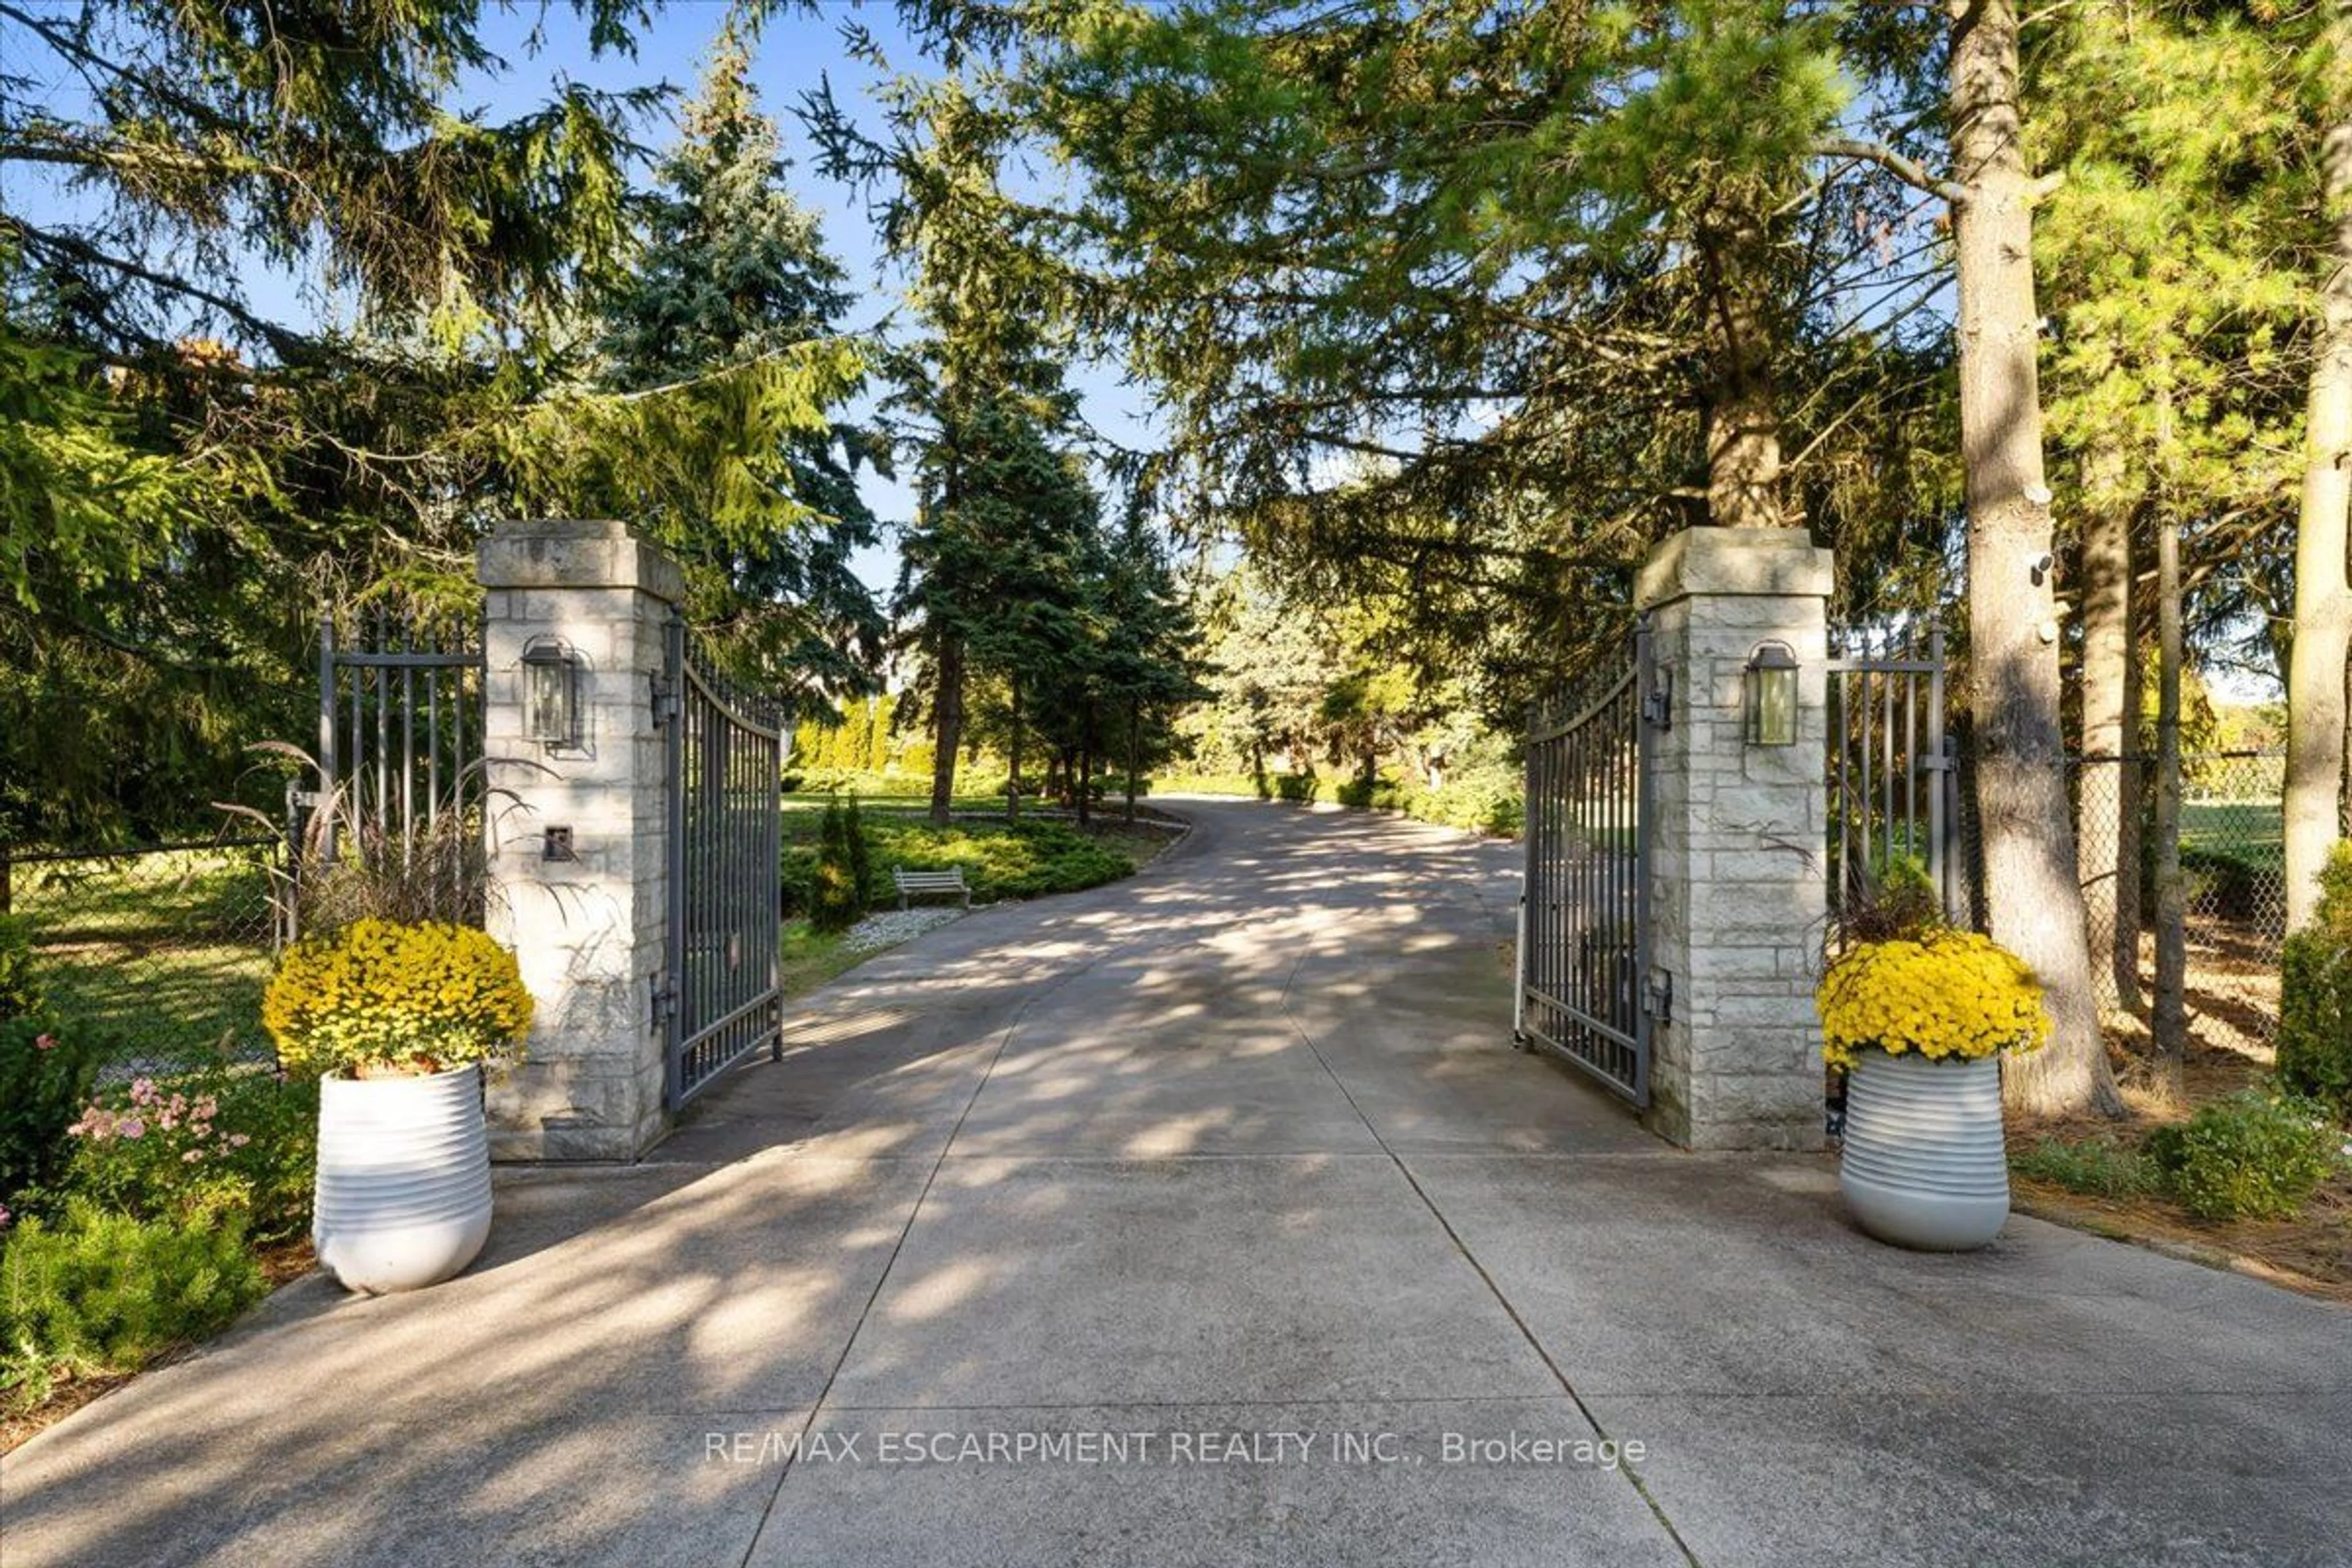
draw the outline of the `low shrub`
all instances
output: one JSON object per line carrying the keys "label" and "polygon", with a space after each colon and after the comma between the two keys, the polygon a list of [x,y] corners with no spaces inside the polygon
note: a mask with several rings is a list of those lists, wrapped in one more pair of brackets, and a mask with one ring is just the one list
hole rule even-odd
{"label": "low shrub", "polygon": [[792,816],[787,816],[785,834],[780,848],[780,905],[784,915],[806,915],[812,905],[820,844],[818,839],[793,836]]}
{"label": "low shrub", "polygon": [[[1009,773],[1001,767],[982,770],[966,766],[959,771],[954,784],[954,792],[957,796],[1001,801],[1005,797],[1013,781]],[[1043,782],[1034,776],[1024,776],[1021,786],[1024,799],[1040,798],[1044,794]],[[925,798],[930,795],[930,780],[927,774],[920,782],[920,789],[909,792]]]}
{"label": "low shrub", "polygon": [[1313,773],[1284,773],[1272,776],[1276,798],[1286,803],[1305,804],[1313,802],[1317,795],[1318,780]]}
{"label": "low shrub", "polygon": [[2147,1141],[2146,1151],[2175,1196],[2190,1212],[2207,1219],[2292,1218],[2342,1160],[2343,1137],[2316,1101],[2247,1089],[2208,1103],[2186,1122],[2157,1129]]}
{"label": "low shrub", "polygon": [[2227,920],[2244,921],[2257,918],[2266,899],[2274,896],[2278,874],[2278,861],[2252,854],[2201,846],[2182,845],[2179,854],[2186,901],[2196,909]]}
{"label": "low shrub", "polygon": [[12,1406],[39,1403],[59,1376],[129,1373],[173,1347],[218,1331],[264,1293],[267,1286],[238,1223],[142,1220],[73,1199],[53,1223],[29,1217],[7,1233],[0,1255],[0,1388]]}
{"label": "low shrub", "polygon": [[1091,888],[1131,874],[1135,867],[1127,856],[1057,822],[1025,820],[1009,824],[959,823],[943,829],[920,822],[895,823],[875,829],[876,876],[886,888],[895,867],[914,870],[961,869],[976,900],[1030,897]]}
{"label": "low shrub", "polygon": [[1202,795],[1269,798],[1270,789],[1265,780],[1245,773],[1160,773],[1150,782],[1160,795]]}
{"label": "low shrub", "polygon": [[94,1032],[26,1016],[0,1019],[0,1203],[19,1202],[29,1190],[49,1188],[59,1175],[71,1148],[68,1130],[88,1098],[103,1049]]}
{"label": "low shrub", "polygon": [[1504,762],[1463,768],[1448,774],[1441,785],[1410,783],[1402,790],[1401,807],[1411,817],[1446,826],[1507,837],[1517,836],[1525,823],[1523,782],[1517,768]]}
{"label": "low shrub", "polygon": [[37,978],[29,921],[22,916],[0,914],[0,1020],[26,1017],[41,1012],[45,997]]}
{"label": "low shrub", "polygon": [[2321,897],[2312,922],[2287,938],[2283,952],[2281,1008],[2276,1042],[2276,1073],[2282,1087],[2326,1105],[2339,1123],[2352,1127],[2352,843],[2338,844],[2321,877]]}
{"label": "low shrub", "polygon": [[2010,1167],[2018,1175],[2052,1183],[2081,1194],[2115,1198],[2149,1194],[2160,1191],[2164,1184],[2163,1173],[2146,1152],[2097,1138],[2074,1142],[2045,1137],[2032,1149],[2010,1156]]}
{"label": "low shrub", "polygon": [[97,1094],[68,1130],[73,1144],[62,1181],[67,1193],[142,1220],[179,1219],[192,1224],[236,1219],[257,1241],[272,1242],[300,1237],[309,1227],[315,1163],[318,1088],[315,1079],[289,1078],[258,1064],[220,1062],[160,1079],[144,1078]]}
{"label": "low shrub", "polygon": [[1367,779],[1359,775],[1340,782],[1331,788],[1330,796],[1340,805],[1354,809],[1397,809],[1402,803],[1402,788],[1395,779],[1385,777]]}
{"label": "low shrub", "polygon": [[829,800],[824,809],[810,879],[807,907],[812,926],[820,932],[831,933],[847,930],[862,916],[866,906],[866,892],[858,871],[870,857],[863,843],[854,843],[851,835],[864,830],[852,826],[850,816],[838,798]]}

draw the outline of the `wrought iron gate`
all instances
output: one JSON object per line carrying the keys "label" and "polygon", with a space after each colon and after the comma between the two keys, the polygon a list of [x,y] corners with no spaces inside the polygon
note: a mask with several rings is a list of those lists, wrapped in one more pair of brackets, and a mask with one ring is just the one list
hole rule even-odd
{"label": "wrought iron gate", "polygon": [[1885,877],[1898,862],[1908,862],[1926,873],[1949,914],[1960,915],[1966,904],[1962,858],[1956,851],[1960,826],[1956,750],[1946,739],[1943,632],[1882,628],[1833,634],[1828,689],[1829,886],[1832,917]]}
{"label": "wrought iron gate", "polygon": [[1556,690],[1533,706],[1526,740],[1526,869],[1520,908],[1514,1034],[1517,1042],[1555,1052],[1638,1106],[1648,1104],[1652,1011],[1643,980],[1649,971],[1649,806],[1654,705],[1648,630],[1636,628],[1626,663],[1593,680]]}
{"label": "wrought iron gate", "polygon": [[667,837],[668,968],[656,994],[666,1033],[667,1100],[676,1110],[730,1065],[763,1044],[781,1054],[781,716],[757,699],[731,688],[697,655],[683,622],[673,620],[668,630],[665,679],[656,701],[667,736],[670,816]]}
{"label": "wrought iron gate", "polygon": [[[345,852],[344,834],[358,833],[369,852],[410,855],[446,821],[466,835],[478,834],[483,796],[483,652],[478,626],[468,619],[425,620],[389,606],[322,609],[318,659],[319,710],[315,757],[317,788],[288,787],[288,831],[297,875],[307,854],[331,862]],[[478,904],[461,886],[452,894],[457,902]]]}

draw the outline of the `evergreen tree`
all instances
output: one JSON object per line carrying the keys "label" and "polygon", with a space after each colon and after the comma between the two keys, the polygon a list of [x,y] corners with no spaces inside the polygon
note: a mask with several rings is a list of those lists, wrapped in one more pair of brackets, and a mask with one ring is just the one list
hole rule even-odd
{"label": "evergreen tree", "polygon": [[861,917],[869,906],[874,893],[871,846],[863,821],[857,796],[854,793],[849,795],[844,813],[842,831],[847,853],[850,890],[856,917]]}
{"label": "evergreen tree", "polygon": [[1200,679],[1202,658],[1200,635],[1188,604],[1179,591],[1161,542],[1137,515],[1129,514],[1108,543],[1102,619],[1106,636],[1101,656],[1103,698],[1114,710],[1113,722],[1124,779],[1125,814],[1132,822],[1141,774],[1173,749],[1176,719],[1183,709],[1211,694]]}
{"label": "evergreen tree", "polygon": [[2117,996],[2135,1005],[2139,993],[2140,667],[2146,640],[2134,584],[2151,555],[2152,528],[2168,520],[2183,525],[2197,640],[2218,649],[2247,611],[2246,589],[2271,582],[2291,526],[2289,466],[2299,388],[2283,345],[2296,333],[2302,293],[2291,219],[2305,208],[2303,163],[2287,155],[2298,132],[2296,98],[2278,91],[2274,45],[2239,17],[2194,3],[2131,7],[2103,4],[2058,11],[2026,37],[2026,88],[2038,111],[2030,131],[2037,162],[2066,173],[2041,206],[2036,235],[2042,303],[2055,328],[2044,353],[2061,523],[2072,521],[2079,560],[2079,751],[2087,760],[2079,773],[2076,819],[2093,960],[2110,968]]}
{"label": "evergreen tree", "polygon": [[844,350],[837,323],[851,303],[840,265],[824,250],[815,220],[790,194],[777,127],[759,110],[744,40],[731,23],[717,38],[699,93],[683,110],[681,142],[658,167],[658,188],[646,204],[640,267],[607,298],[596,377],[606,390],[636,399],[669,389],[668,403],[695,405],[702,439],[672,443],[660,485],[648,488],[640,454],[610,445],[611,465],[574,475],[574,508],[627,515],[671,547],[688,568],[691,612],[740,673],[764,688],[810,694],[863,689],[871,683],[885,626],[870,594],[849,568],[853,553],[877,542],[877,525],[857,490],[858,470],[885,462],[881,443],[835,415],[856,381],[844,376],[812,407],[808,369]]}
{"label": "evergreen tree", "polygon": [[[253,740],[299,734],[320,595],[391,572],[446,574],[469,553],[476,513],[464,487],[536,380],[530,365],[572,319],[578,288],[614,275],[626,242],[628,131],[656,99],[561,83],[543,105],[504,121],[447,111],[462,79],[497,79],[506,69],[482,39],[480,0],[367,0],[290,9],[89,0],[79,5],[11,7],[0,23],[0,837],[78,839],[188,832],[239,790]],[[333,296],[350,315],[313,326],[274,316],[243,284],[255,256]],[[625,47],[639,11],[620,0],[580,4],[599,52]],[[268,805],[276,779],[241,797]]]}
{"label": "evergreen tree", "polygon": [[[1018,671],[1035,655],[1039,626],[1054,618],[1055,540],[1075,538],[1090,527],[1095,500],[1061,445],[1076,416],[1050,332],[1062,315],[1051,274],[1013,240],[997,173],[1003,128],[953,79],[902,106],[898,118],[908,138],[892,166],[899,183],[885,218],[886,239],[914,265],[916,304],[928,335],[900,363],[900,386],[891,406],[912,459],[919,509],[904,542],[898,606],[925,662],[934,749],[931,817],[945,823],[966,734],[967,688],[977,666]],[[1014,684],[1016,768],[1021,688]]]}
{"label": "evergreen tree", "polygon": [[828,796],[820,830],[819,851],[814,871],[810,901],[810,925],[818,932],[832,933],[846,930],[861,917],[863,900],[856,867],[858,851],[851,836],[850,819],[838,796]]}

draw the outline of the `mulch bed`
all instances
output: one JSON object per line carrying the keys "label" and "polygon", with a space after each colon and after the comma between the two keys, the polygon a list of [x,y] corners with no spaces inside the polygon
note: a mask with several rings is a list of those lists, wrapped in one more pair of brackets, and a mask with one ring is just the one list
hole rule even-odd
{"label": "mulch bed", "polygon": [[[2205,1221],[2160,1194],[2114,1198],[2076,1193],[2050,1182],[2012,1175],[2014,1194],[2021,1212],[2205,1264],[2254,1276],[2302,1293],[2352,1303],[2352,1172],[2324,1184],[2300,1216],[2291,1221]],[[2167,1090],[2143,1055],[2122,1049],[2112,1053],[2129,1112],[2119,1121],[2091,1116],[2012,1121],[2007,1133],[2011,1152],[2032,1149],[2047,1137],[2074,1143],[2096,1138],[2130,1147],[2156,1126],[2184,1120],[2210,1100],[2261,1083],[2271,1067],[2267,1047],[2223,1046],[2192,1043],[2178,1097]]]}

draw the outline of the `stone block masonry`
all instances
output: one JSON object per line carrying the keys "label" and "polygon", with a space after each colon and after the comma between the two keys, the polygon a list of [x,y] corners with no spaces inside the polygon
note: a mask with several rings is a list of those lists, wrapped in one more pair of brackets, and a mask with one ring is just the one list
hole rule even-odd
{"label": "stone block masonry", "polygon": [[[1832,556],[1801,531],[1702,528],[1677,534],[1657,548],[1637,578],[1637,605],[1650,616],[1652,658],[1671,682],[1668,726],[1654,737],[1651,789],[1651,962],[1671,986],[1671,1016],[1653,1027],[1650,1126],[1691,1149],[1815,1149],[1823,1142],[1822,1079],[1812,985],[1826,906],[1826,600],[1832,585]],[[1800,663],[1800,723],[1794,746],[1749,746],[1744,739],[1744,671],[1763,641],[1786,642]]]}
{"label": "stone block masonry", "polygon": [[[542,521],[503,525],[478,547],[478,577],[485,589],[485,754],[489,760],[489,931],[516,953],[537,1009],[524,1064],[490,1085],[492,1152],[497,1159],[625,1161],[644,1152],[665,1130],[663,1038],[655,1020],[654,989],[666,966],[667,932],[667,751],[652,706],[655,680],[665,669],[665,630],[684,589],[677,564],[619,521]],[[522,652],[539,637],[558,638],[578,667],[583,721],[577,744],[546,747],[525,735]],[[548,827],[571,828],[571,859],[546,858]]]}

